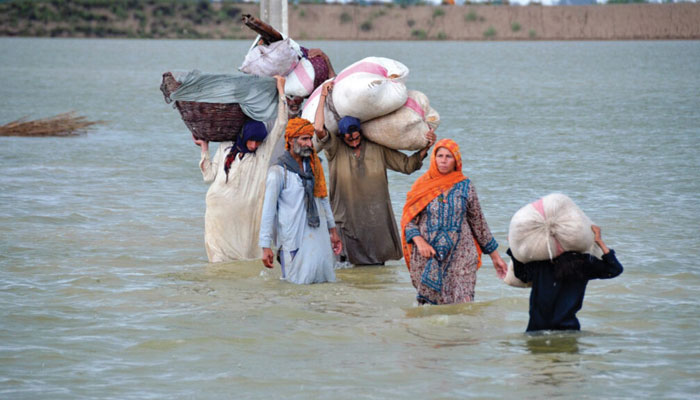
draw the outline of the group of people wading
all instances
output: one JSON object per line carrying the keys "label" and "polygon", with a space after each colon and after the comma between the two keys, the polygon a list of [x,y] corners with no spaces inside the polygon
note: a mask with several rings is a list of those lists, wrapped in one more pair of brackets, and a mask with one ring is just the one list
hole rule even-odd
{"label": "group of people wading", "polygon": [[[248,120],[236,142],[223,142],[211,160],[207,141],[195,140],[202,150],[200,166],[205,181],[213,182],[208,192],[205,225],[206,251],[211,262],[258,259],[268,268],[274,268],[275,258],[279,262],[283,279],[298,284],[334,282],[337,262],[348,262],[355,265],[382,265],[386,261],[404,258],[420,304],[453,304],[473,301],[476,276],[483,254],[489,255],[499,277],[503,280],[508,268],[497,249],[498,245],[483,215],[474,184],[463,174],[459,146],[451,139],[437,140],[433,129],[427,135],[428,145],[410,156],[364,139],[361,121],[348,115],[338,121],[338,133],[334,136],[325,128],[323,106],[333,82],[324,83],[314,122],[297,117],[298,107],[290,112],[284,92],[284,78],[276,76],[279,99],[276,119],[267,123]],[[573,266],[556,275],[550,262],[520,263],[513,256],[516,277],[533,284],[528,330],[551,329],[580,329],[575,314],[581,307],[586,284],[589,279],[614,277],[623,271],[613,252],[606,247],[596,226],[596,242],[604,252],[602,261],[586,255],[564,253],[553,261]],[[397,228],[388,189],[387,168],[407,175],[417,171],[434,145],[428,171],[417,179],[408,193],[401,219],[401,235]],[[319,151],[323,151],[328,164],[330,181],[327,186]],[[285,144],[274,157],[277,142]],[[587,274],[579,273],[588,266]]]}

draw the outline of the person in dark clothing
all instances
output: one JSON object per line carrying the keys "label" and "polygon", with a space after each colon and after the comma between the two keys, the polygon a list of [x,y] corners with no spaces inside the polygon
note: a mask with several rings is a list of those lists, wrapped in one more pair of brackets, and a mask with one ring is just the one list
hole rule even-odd
{"label": "person in dark clothing", "polygon": [[602,240],[600,228],[594,224],[591,228],[595,235],[595,242],[603,252],[602,261],[592,255],[570,251],[563,253],[552,260],[534,261],[524,264],[517,260],[508,248],[507,254],[512,258],[515,277],[526,283],[532,282],[529,313],[530,317],[527,328],[528,332],[543,330],[580,330],[580,324],[575,314],[581,309],[588,280],[595,279],[608,279],[616,277],[622,273],[623,267],[616,258],[614,250],[608,248]]}

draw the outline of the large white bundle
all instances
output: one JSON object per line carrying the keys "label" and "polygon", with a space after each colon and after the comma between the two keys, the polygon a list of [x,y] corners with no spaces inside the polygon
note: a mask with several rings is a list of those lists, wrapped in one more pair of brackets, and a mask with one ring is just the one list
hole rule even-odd
{"label": "large white bundle", "polygon": [[268,45],[259,44],[250,49],[245,58],[243,63],[239,69],[243,72],[254,75],[271,77],[275,75],[285,76],[293,70],[299,61],[300,57],[298,46],[295,42],[288,38],[283,40],[274,42]]}
{"label": "large white bundle", "polygon": [[294,96],[307,97],[314,89],[315,70],[312,64],[307,58],[302,58],[297,64],[295,68],[287,75],[285,85],[285,94]]}
{"label": "large white bundle", "polygon": [[[379,57],[367,57],[347,67],[334,78],[334,85],[331,96],[338,117],[353,116],[364,122],[390,113],[398,109],[407,102],[408,95],[404,80],[408,75],[409,71],[406,66],[395,60]],[[321,89],[320,85],[311,95],[304,107],[301,117],[313,121]],[[332,134],[336,132],[331,129],[336,121],[331,121],[334,114],[326,112],[326,126]],[[325,108],[329,108],[327,100]]]}
{"label": "large white bundle", "polygon": [[428,142],[426,135],[431,128],[436,129],[440,122],[440,116],[430,105],[427,96],[420,91],[409,90],[407,102],[397,110],[389,114],[373,119],[362,124],[362,131],[364,136],[377,143],[393,149],[402,150],[418,150],[424,148]]}
{"label": "large white bundle", "polygon": [[594,248],[594,235],[591,229],[592,222],[568,196],[559,193],[555,193],[546,196],[534,202],[523,207],[515,213],[510,222],[508,237],[510,247],[515,258],[524,263],[549,259],[553,259],[565,251],[591,252]]}
{"label": "large white bundle", "polygon": [[391,59],[378,57],[368,57],[353,64],[341,71],[336,78],[332,94],[335,107],[340,117],[349,116],[354,116],[363,122],[392,112],[402,106],[406,101],[408,97],[404,80],[408,75],[409,70],[406,66],[399,62]]}

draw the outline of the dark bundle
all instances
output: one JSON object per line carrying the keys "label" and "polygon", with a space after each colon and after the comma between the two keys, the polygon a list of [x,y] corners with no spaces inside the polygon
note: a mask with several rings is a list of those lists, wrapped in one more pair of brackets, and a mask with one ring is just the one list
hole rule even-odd
{"label": "dark bundle", "polygon": [[93,125],[104,123],[104,121],[89,121],[83,116],[76,116],[74,112],[67,112],[51,117],[31,121],[27,121],[27,117],[24,117],[0,127],[0,136],[15,136],[36,137],[59,136],[73,136],[88,132],[87,128]]}
{"label": "dark bundle", "polygon": [[[197,139],[215,142],[232,141],[236,140],[241,130],[246,119],[245,115],[237,103],[224,104],[188,101],[176,101],[175,105],[181,115],[182,119],[193,135]],[[175,79],[171,72],[167,72],[163,74],[162,84],[160,88],[165,98],[166,103],[171,103],[170,94],[176,90],[180,85]]]}
{"label": "dark bundle", "polygon": [[243,14],[242,17],[242,22],[252,30],[259,34],[261,38],[265,43],[265,44],[269,44],[283,39],[282,35],[270,25],[253,16],[249,14]]}

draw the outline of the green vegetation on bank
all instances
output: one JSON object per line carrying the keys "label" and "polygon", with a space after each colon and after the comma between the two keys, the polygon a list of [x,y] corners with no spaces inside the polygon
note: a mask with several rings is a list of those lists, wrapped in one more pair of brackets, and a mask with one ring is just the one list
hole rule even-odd
{"label": "green vegetation on bank", "polygon": [[238,4],[231,2],[212,3],[207,0],[192,1],[174,0],[47,0],[40,1],[23,0],[17,0],[0,3],[0,35],[5,36],[97,37],[152,38],[243,38],[251,36],[248,30],[244,32],[240,23],[241,10]]}

